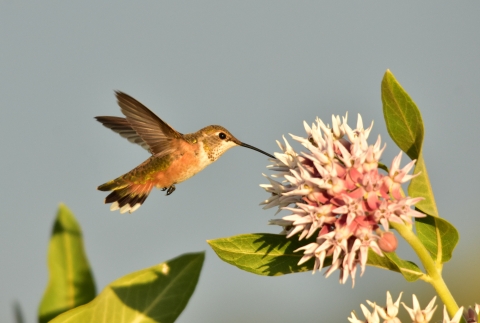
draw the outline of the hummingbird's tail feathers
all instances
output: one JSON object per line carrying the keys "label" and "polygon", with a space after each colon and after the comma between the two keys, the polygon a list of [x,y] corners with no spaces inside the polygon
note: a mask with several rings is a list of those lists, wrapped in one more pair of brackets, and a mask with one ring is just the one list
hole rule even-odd
{"label": "hummingbird's tail feathers", "polygon": [[128,182],[122,181],[122,177],[115,179],[105,183],[97,187],[98,190],[103,191],[109,191],[118,190],[126,187],[130,184],[126,183]]}
{"label": "hummingbird's tail feathers", "polygon": [[121,179],[117,179],[99,186],[98,189],[102,191],[112,191],[105,199],[106,204],[112,203],[110,210],[113,211],[120,209],[120,213],[133,212],[139,208],[147,198],[153,187],[153,183],[138,184],[118,183]]}

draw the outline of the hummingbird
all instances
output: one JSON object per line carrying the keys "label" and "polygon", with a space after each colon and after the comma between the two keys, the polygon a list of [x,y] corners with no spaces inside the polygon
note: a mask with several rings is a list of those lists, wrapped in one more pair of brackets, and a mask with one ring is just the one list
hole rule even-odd
{"label": "hummingbird", "polygon": [[141,103],[132,97],[122,92],[115,91],[117,102],[126,118],[111,116],[99,116],[94,118],[107,127],[133,143],[138,144],[151,153],[150,157],[138,166],[121,176],[97,187],[99,191],[112,191],[105,199],[106,204],[111,203],[110,211],[120,210],[120,213],[133,212],[142,205],[154,186],[166,192],[167,196],[173,193],[176,189],[175,185],[188,179],[196,174],[215,161],[230,148],[240,146],[252,149],[275,159],[275,157],[255,147],[242,142],[236,138],[224,127],[217,125],[211,125],[203,128],[194,133],[182,134],[174,129]]}

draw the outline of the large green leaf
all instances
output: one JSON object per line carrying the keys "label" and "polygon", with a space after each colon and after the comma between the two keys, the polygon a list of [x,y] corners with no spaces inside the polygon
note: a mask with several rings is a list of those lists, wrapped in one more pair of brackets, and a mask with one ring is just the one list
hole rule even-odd
{"label": "large green leaf", "polygon": [[[309,271],[313,269],[314,261],[311,259],[300,266],[296,265],[303,255],[301,251],[293,252],[298,248],[314,241],[314,239],[298,241],[297,239],[287,239],[285,235],[271,234],[244,234],[231,237],[212,240],[207,241],[221,259],[243,270],[260,275],[275,276],[292,273]],[[370,249],[367,263],[368,265],[389,270],[400,272],[408,279],[412,281],[417,279],[423,274],[419,268],[413,263],[399,259],[394,253],[389,254],[389,257],[382,257],[377,255]],[[331,257],[325,259],[324,267],[331,265]]]}
{"label": "large green leaf", "polygon": [[397,81],[391,72],[387,70],[382,81],[381,90],[384,116],[388,132],[396,144],[412,159],[417,159],[421,152],[424,134],[424,128],[422,118],[419,110],[416,105],[408,94]]}
{"label": "large green leaf", "polygon": [[430,253],[437,264],[445,263],[451,259],[453,251],[459,240],[459,234],[455,227],[442,218],[429,216],[428,215],[424,218],[417,218],[415,222],[417,234],[418,237],[422,243]]}
{"label": "large green leaf", "polygon": [[81,229],[73,214],[63,203],[59,207],[48,249],[48,257],[49,281],[39,308],[39,323],[47,322],[58,315],[71,309],[89,302],[94,298],[96,293],[94,281],[84,249]]}
{"label": "large green leaf", "polygon": [[410,197],[424,197],[424,200],[416,204],[416,207],[425,213],[434,216],[438,216],[438,212],[422,153],[422,147],[424,135],[424,127],[421,115],[419,109],[411,98],[398,82],[390,71],[387,70],[382,81],[381,89],[382,95],[383,111],[387,129],[391,137],[401,150],[405,152],[412,160],[417,159],[414,174],[421,173],[411,181],[408,192]]}
{"label": "large green leaf", "polygon": [[167,323],[175,321],[187,304],[196,287],[204,259],[204,252],[186,254],[158,265],[129,274],[108,285],[92,302],[69,311],[55,318],[51,323],[69,322],[76,323],[94,322],[99,323]]}
{"label": "large green leaf", "polygon": [[[299,266],[297,264],[303,255],[303,252],[293,252],[298,248],[316,240],[313,239],[299,241],[296,239],[287,239],[285,235],[271,234],[244,234],[225,238],[217,239],[208,241],[209,244],[221,259],[243,270],[260,275],[271,276],[275,276],[292,273],[301,272],[312,270],[313,266],[313,261],[309,261]],[[325,265],[330,265],[332,259],[325,259]]]}
{"label": "large green leaf", "polygon": [[414,174],[420,173],[418,176],[412,179],[408,188],[408,195],[411,197],[421,197],[426,198],[418,203],[414,206],[420,210],[424,213],[433,216],[438,217],[438,212],[434,197],[433,190],[430,183],[426,166],[422,154],[420,154],[415,165]]}

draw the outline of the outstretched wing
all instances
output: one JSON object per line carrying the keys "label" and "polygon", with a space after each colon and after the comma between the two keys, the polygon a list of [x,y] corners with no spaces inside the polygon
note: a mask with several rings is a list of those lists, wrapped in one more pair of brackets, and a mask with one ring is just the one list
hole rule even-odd
{"label": "outstretched wing", "polygon": [[138,144],[148,151],[150,151],[150,148],[146,142],[138,135],[125,118],[120,117],[108,116],[99,116],[94,118],[101,123],[106,127],[112,130],[128,140],[133,143]]}
{"label": "outstretched wing", "polygon": [[158,117],[145,106],[130,96],[122,92],[117,91],[116,94],[117,100],[122,112],[126,117],[127,121],[131,127],[148,146],[151,153],[155,155],[160,154],[162,155],[174,152],[174,149],[170,141],[178,139],[183,140],[182,135]]}

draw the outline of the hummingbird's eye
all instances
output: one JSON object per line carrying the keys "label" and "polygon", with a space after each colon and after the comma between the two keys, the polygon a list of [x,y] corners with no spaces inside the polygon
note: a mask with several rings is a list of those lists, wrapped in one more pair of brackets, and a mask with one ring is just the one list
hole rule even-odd
{"label": "hummingbird's eye", "polygon": [[221,132],[218,134],[219,138],[223,140],[224,139],[226,139],[226,134],[222,132]]}

